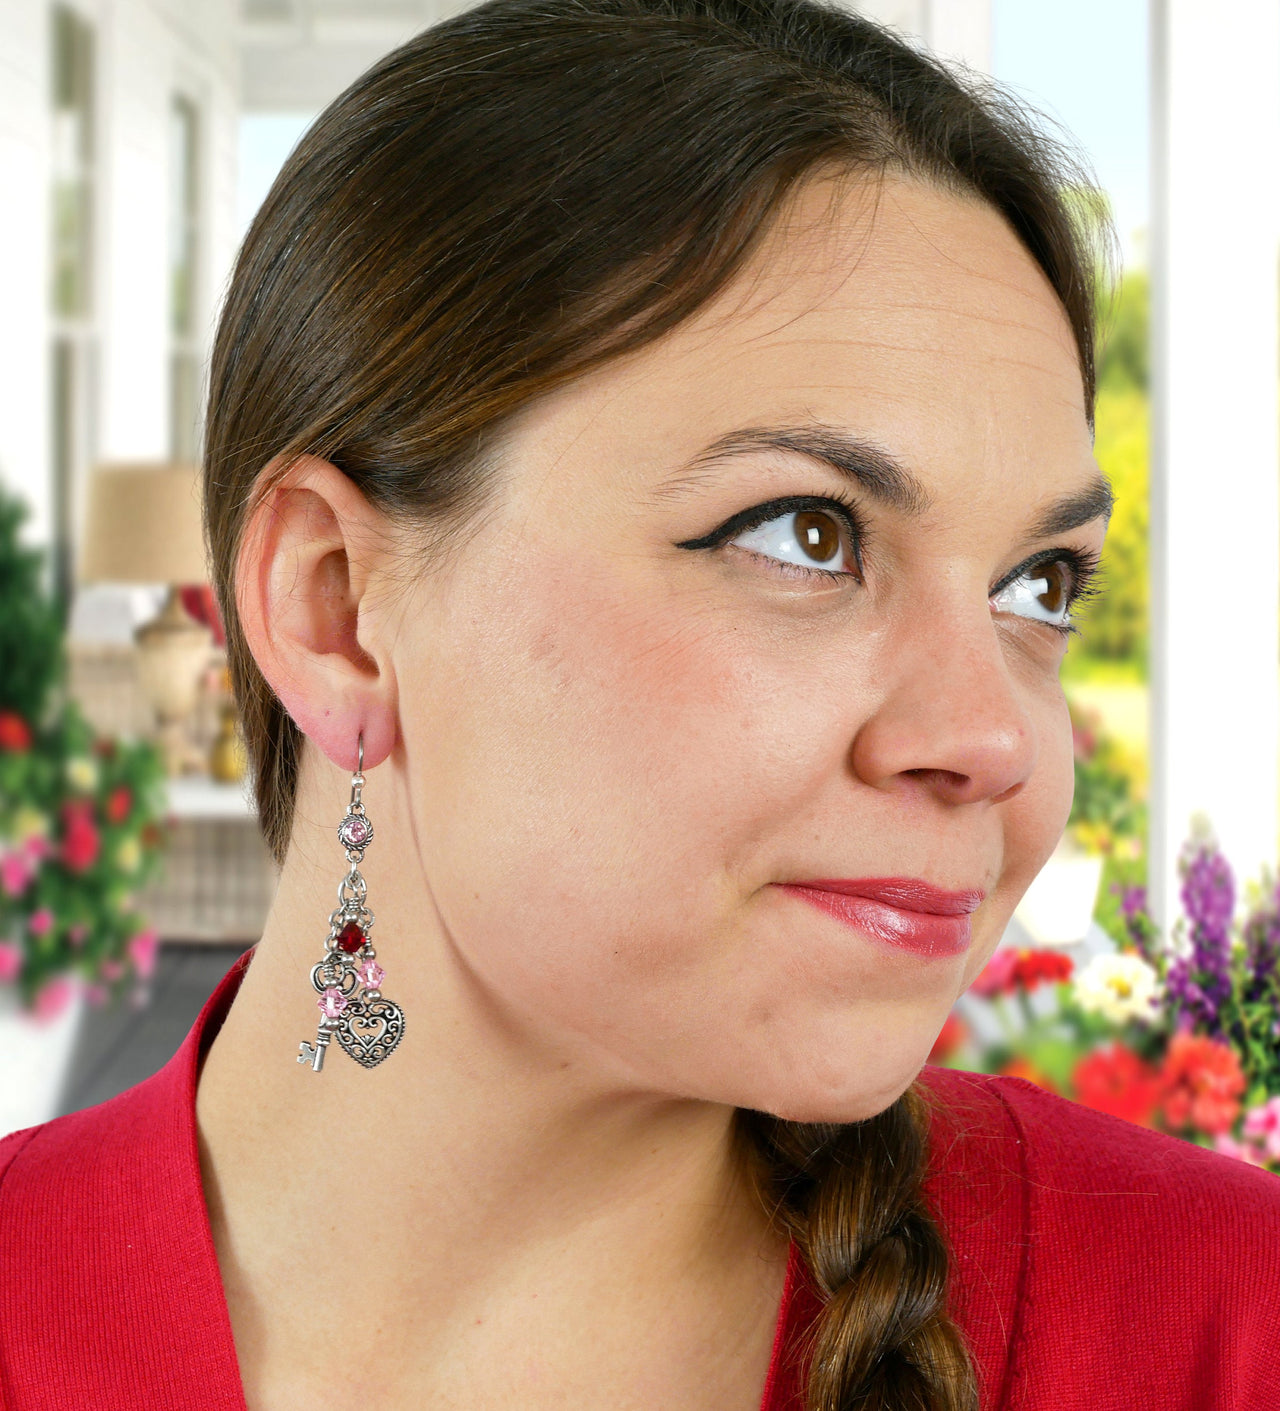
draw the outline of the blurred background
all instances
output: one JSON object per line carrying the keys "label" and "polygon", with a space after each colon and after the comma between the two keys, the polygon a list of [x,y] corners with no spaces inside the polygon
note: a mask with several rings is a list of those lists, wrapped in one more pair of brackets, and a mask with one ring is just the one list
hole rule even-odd
{"label": "blurred background", "polygon": [[[423,27],[467,7],[456,0],[0,0],[0,984],[0,1133],[112,1096],[168,1059],[232,959],[257,938],[276,883],[244,781],[244,758],[200,536],[197,474],[205,367],[220,298],[241,237],[286,156],[313,118],[370,63]],[[1079,148],[1104,191],[1118,242],[1105,294],[1095,450],[1119,497],[1104,564],[1106,592],[1086,609],[1064,673],[1076,725],[1077,800],[1066,838],[1017,914],[995,960],[944,1030],[933,1060],[1027,1077],[1076,1099],[1280,1169],[1280,936],[1274,872],[1280,792],[1280,499],[1277,281],[1280,229],[1280,0],[1083,0],[870,0],[856,7],[1018,96]]]}

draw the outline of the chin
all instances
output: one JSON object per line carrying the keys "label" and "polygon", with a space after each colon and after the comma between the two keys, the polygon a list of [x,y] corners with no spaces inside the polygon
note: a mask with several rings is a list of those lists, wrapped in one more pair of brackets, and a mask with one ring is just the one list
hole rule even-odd
{"label": "chin", "polygon": [[795,1083],[769,1094],[766,1100],[740,1104],[793,1123],[846,1125],[868,1120],[889,1108],[908,1090],[926,1061],[927,1054],[914,1064],[908,1063],[889,1071],[880,1068],[872,1075],[862,1070],[830,1076],[831,1080],[820,1085]]}

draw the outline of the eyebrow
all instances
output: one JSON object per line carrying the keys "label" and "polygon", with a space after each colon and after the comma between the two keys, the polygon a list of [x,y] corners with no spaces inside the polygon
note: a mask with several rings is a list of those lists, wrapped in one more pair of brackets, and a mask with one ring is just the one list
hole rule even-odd
{"label": "eyebrow", "polygon": [[1108,521],[1114,508],[1115,499],[1110,483],[1098,474],[1082,489],[1059,499],[1046,506],[1030,527],[1028,539],[1048,538],[1068,532],[1100,518]]}
{"label": "eyebrow", "polygon": [[[933,500],[922,481],[884,448],[829,426],[745,428],[725,434],[700,451],[663,489],[662,494],[675,493],[702,480],[700,473],[719,461],[772,449],[797,454],[825,463],[874,499],[894,510],[918,518],[930,508]],[[1109,519],[1114,506],[1114,495],[1108,481],[1098,473],[1083,487],[1046,505],[1028,528],[1028,539],[1049,538],[1076,529],[1097,519]]]}
{"label": "eyebrow", "polygon": [[776,450],[803,455],[828,465],[860,488],[865,494],[890,508],[912,516],[923,514],[930,504],[930,497],[922,482],[884,449],[830,427],[813,426],[809,427],[752,427],[725,434],[700,451],[676,478],[663,488],[668,491],[682,488],[684,483],[701,480],[698,472],[721,460],[768,450]]}

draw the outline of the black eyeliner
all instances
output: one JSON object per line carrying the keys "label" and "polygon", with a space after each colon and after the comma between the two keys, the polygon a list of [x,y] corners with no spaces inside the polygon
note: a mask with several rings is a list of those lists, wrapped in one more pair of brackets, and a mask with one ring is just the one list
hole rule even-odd
{"label": "black eyeliner", "polygon": [[1068,601],[1068,608],[1100,591],[1097,581],[1100,556],[1092,551],[1061,547],[1037,553],[1013,568],[989,591],[988,597],[994,597],[1015,581],[1038,568],[1056,563],[1066,563],[1071,570],[1072,586]]}
{"label": "black eyeliner", "polygon": [[865,538],[865,528],[853,503],[831,495],[791,495],[773,499],[747,508],[735,514],[706,536],[677,543],[676,548],[700,550],[718,547],[740,534],[788,513],[817,509],[832,512],[842,520],[849,534],[857,570],[862,573],[862,545]]}

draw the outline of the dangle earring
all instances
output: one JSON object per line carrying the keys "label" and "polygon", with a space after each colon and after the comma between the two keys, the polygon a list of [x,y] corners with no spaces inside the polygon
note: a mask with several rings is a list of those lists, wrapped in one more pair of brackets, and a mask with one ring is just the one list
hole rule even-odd
{"label": "dangle earring", "polygon": [[350,802],[337,830],[349,867],[338,888],[338,905],[330,915],[324,958],[311,969],[311,983],[320,996],[316,1003],[322,1014],[315,1043],[301,1042],[297,1062],[310,1064],[313,1071],[321,1072],[326,1049],[334,1035],[350,1057],[367,1069],[377,1065],[392,1053],[404,1034],[404,1015],[399,1006],[383,997],[379,988],[385,976],[368,936],[375,918],[366,905],[366,884],[359,870],[365,850],[373,838],[373,828],[362,803],[364,747],[362,731],[358,738],[358,767],[352,778]]}

